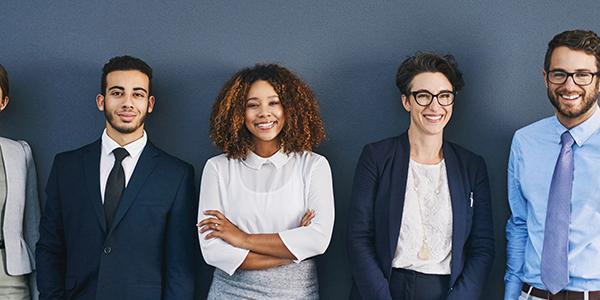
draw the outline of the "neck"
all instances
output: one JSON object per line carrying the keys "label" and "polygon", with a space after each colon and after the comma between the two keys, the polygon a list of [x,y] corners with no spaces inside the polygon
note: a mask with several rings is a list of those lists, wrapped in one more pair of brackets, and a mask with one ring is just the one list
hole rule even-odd
{"label": "neck", "polygon": [[418,163],[427,164],[435,164],[440,162],[443,158],[442,146],[443,142],[443,135],[442,133],[434,135],[426,135],[418,132],[410,126],[408,132],[410,147],[410,158]]}
{"label": "neck", "polygon": [[265,157],[269,157],[276,153],[281,147],[280,148],[280,143],[278,141],[264,142],[256,142],[255,140],[254,147],[254,151],[258,156]]}
{"label": "neck", "polygon": [[556,115],[558,120],[562,125],[568,129],[574,128],[590,118],[597,109],[598,104],[594,104],[591,109],[588,110],[588,111],[581,115],[577,117],[573,118],[560,114],[557,110]]}
{"label": "neck", "polygon": [[106,127],[107,133],[107,135],[121,146],[125,146],[141,138],[142,138],[144,132],[142,127],[135,131],[131,133],[122,133],[117,131],[113,128],[109,126]]}

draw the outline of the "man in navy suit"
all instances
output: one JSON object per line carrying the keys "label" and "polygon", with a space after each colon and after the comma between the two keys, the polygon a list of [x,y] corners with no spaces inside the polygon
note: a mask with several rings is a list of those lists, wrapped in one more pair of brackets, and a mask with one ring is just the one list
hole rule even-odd
{"label": "man in navy suit", "polygon": [[47,200],[40,226],[40,238],[36,249],[37,275],[41,299],[193,299],[195,275],[194,264],[198,249],[195,227],[197,204],[194,194],[194,174],[192,166],[156,148],[148,139],[144,127],[145,117],[154,110],[155,99],[151,92],[152,69],[142,60],[128,56],[113,57],[103,68],[101,92],[96,99],[98,109],[105,114],[106,127],[100,139],[81,148],[56,155],[46,189]]}

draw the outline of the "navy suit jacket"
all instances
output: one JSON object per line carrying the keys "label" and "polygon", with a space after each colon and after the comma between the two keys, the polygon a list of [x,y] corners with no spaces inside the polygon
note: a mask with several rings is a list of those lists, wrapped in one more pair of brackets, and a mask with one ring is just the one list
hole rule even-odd
{"label": "navy suit jacket", "polygon": [[[391,299],[389,281],[392,269],[392,262],[399,237],[407,179],[410,149],[408,133],[391,138],[365,146],[359,160],[354,178],[348,240],[349,255],[353,277],[353,286],[350,299]],[[479,298],[493,261],[494,253],[493,227],[490,203],[490,191],[485,162],[482,158],[455,144],[444,141],[443,150],[451,199],[453,217],[450,286],[447,299],[475,299]],[[471,192],[473,201],[471,206]]]}
{"label": "navy suit jacket", "polygon": [[149,141],[143,150],[121,199],[111,228],[107,228],[100,191],[100,166],[101,140],[76,150],[56,155],[46,189],[47,199],[40,226],[40,238],[36,249],[37,276],[41,299],[194,299],[195,260],[199,251],[196,229],[197,200],[195,196],[193,167],[153,146]]}

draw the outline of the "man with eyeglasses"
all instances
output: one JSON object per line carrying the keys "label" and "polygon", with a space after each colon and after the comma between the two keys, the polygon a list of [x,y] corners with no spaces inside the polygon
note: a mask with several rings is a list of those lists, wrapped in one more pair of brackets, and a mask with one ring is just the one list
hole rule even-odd
{"label": "man with eyeglasses", "polygon": [[512,214],[507,223],[507,267],[505,277],[505,299],[600,299],[600,184],[600,114],[597,103],[599,90],[600,50],[600,38],[593,31],[573,30],[557,34],[548,45],[543,72],[549,100],[555,108],[555,116],[541,120],[518,130],[513,137],[508,168],[508,198]]}

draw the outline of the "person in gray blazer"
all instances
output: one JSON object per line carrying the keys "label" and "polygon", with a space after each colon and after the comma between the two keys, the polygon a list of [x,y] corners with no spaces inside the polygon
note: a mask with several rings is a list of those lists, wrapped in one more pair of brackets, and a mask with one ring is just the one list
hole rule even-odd
{"label": "person in gray blazer", "polygon": [[[31,275],[35,269],[35,262],[34,258],[35,246],[39,236],[38,228],[40,217],[40,207],[37,188],[36,172],[31,150],[26,141],[15,141],[0,136],[0,263],[1,267],[0,274],[0,299],[18,300],[25,299],[37,299],[35,276]],[[9,92],[8,75],[4,67],[0,64],[0,111],[5,109],[9,101]]]}

